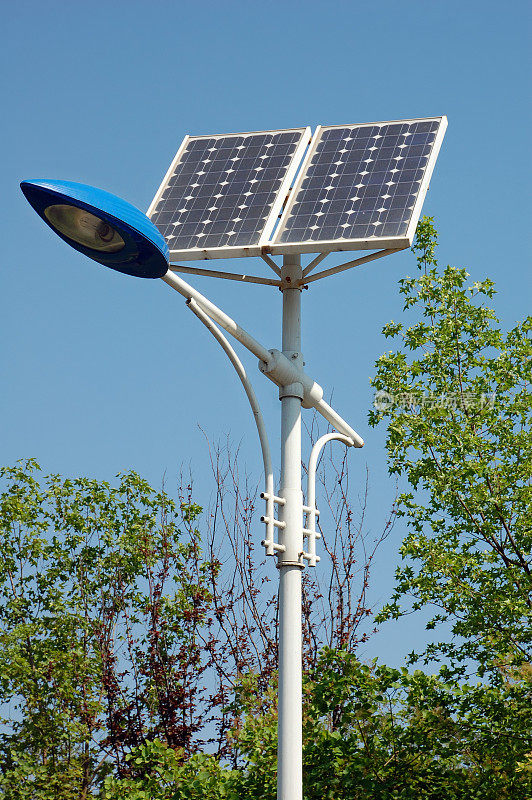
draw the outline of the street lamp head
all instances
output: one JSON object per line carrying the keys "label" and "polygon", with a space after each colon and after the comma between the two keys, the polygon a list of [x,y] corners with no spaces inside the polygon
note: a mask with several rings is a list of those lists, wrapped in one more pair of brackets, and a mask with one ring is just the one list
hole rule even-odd
{"label": "street lamp head", "polygon": [[146,278],[160,278],[168,271],[169,251],[165,239],[148,217],[134,206],[118,197],[103,190],[79,183],[58,180],[36,179],[22,181],[21,188],[26,198],[42,219],[65,241],[75,249],[103,265],[128,275]]}

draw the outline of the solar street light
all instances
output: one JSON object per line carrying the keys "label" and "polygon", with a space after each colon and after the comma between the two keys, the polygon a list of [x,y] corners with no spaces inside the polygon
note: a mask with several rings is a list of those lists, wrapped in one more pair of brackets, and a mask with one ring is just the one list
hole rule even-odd
{"label": "solar street light", "polygon": [[[307,565],[316,567],[317,518],[315,476],[320,450],[335,439],[347,446],[363,447],[363,439],[323,399],[323,389],[304,372],[301,342],[301,290],[315,281],[410,247],[447,123],[445,116],[380,123],[318,127],[312,136],[309,128],[222,135],[185,137],[146,214],[103,190],[64,181],[23,181],[22,190],[41,218],[72,247],[110,268],[138,277],[161,278],[186,299],[187,305],[221,345],[241,380],[253,412],[263,456],[266,512],[260,519],[266,525],[265,553],[276,558],[279,571],[279,679],[277,800],[302,800],[302,765],[301,570]],[[282,291],[282,350],[266,348],[177,273],[187,273],[275,287]],[[279,488],[276,494],[270,452],[264,421],[245,368],[220,328],[226,331],[258,359],[260,371],[278,386],[281,405],[281,452]],[[301,475],[301,408],[315,408],[335,430],[318,439],[309,457],[306,504],[303,498]],[[259,256],[276,276],[241,274],[175,263],[175,259],[196,263],[200,260]],[[374,252],[315,273],[315,269],[330,253],[359,250]],[[308,252],[314,256],[304,267],[300,257]],[[282,255],[281,266],[273,259]]]}

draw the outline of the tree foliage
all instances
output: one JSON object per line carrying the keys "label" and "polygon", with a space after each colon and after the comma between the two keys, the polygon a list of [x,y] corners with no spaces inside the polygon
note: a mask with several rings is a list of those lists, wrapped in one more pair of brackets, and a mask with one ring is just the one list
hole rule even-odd
{"label": "tree foliage", "polygon": [[[530,722],[531,676],[528,670],[495,685],[460,683],[443,675],[429,675],[420,670],[395,669],[375,663],[362,664],[356,654],[324,648],[316,669],[307,678],[305,688],[304,741],[304,800],[364,800],[369,797],[379,800],[441,800],[527,800],[532,789],[529,755],[532,744]],[[275,800],[275,714],[265,713],[263,699],[249,691],[239,698],[249,710],[247,723],[238,740],[242,748],[243,766],[236,783],[243,797],[259,800]]]}
{"label": "tree foliage", "polygon": [[[1,470],[7,488],[1,497],[0,570],[0,703],[4,704],[0,785],[9,797],[85,797],[112,767],[120,775],[131,770],[125,756],[133,749],[157,737],[186,756],[197,750],[196,734],[201,727],[198,677],[205,668],[197,632],[210,600],[208,576],[212,565],[199,559],[199,535],[192,523],[199,510],[193,503],[179,509],[164,492],[156,492],[134,473],[123,474],[117,488],[90,479],[65,480],[54,474],[39,481],[36,464],[32,461]],[[181,536],[179,522],[188,525],[188,537]]]}
{"label": "tree foliage", "polygon": [[473,658],[483,669],[528,662],[531,654],[532,438],[532,386],[532,316],[503,334],[494,311],[486,303],[494,297],[494,284],[489,280],[469,284],[466,270],[449,266],[439,271],[435,255],[437,239],[432,220],[426,219],[420,224],[415,245],[420,275],[400,280],[400,291],[404,298],[404,311],[417,313],[412,325],[392,322],[382,332],[399,346],[380,357],[372,383],[377,392],[377,408],[369,414],[373,426],[386,418],[388,425],[387,447],[390,471],[405,478],[408,486],[398,499],[397,512],[409,529],[400,551],[405,563],[397,571],[397,586],[391,602],[384,609],[379,619],[397,618],[400,614],[427,606],[436,612],[428,626],[450,623],[453,639],[432,644],[425,653],[426,660],[442,654],[455,662]]}
{"label": "tree foliage", "polygon": [[[240,758],[235,738],[246,715],[246,708],[232,702],[236,688],[247,674],[256,676],[255,691],[264,691],[275,680],[277,665],[277,586],[265,574],[264,557],[256,558],[251,528],[257,492],[238,478],[234,461],[218,456],[218,469],[224,463],[228,475],[217,475],[218,497],[201,544],[197,521],[200,508],[191,501],[190,486],[183,484],[176,503],[165,491],[156,491],[132,471],[119,477],[118,486],[86,478],[71,479],[43,475],[34,460],[1,469],[4,488],[0,501],[0,798],[92,798],[95,792],[120,793],[121,782],[130,790],[164,792],[168,779],[176,785],[222,782],[221,756],[236,766]],[[341,469],[327,490],[337,527],[328,547],[336,563],[325,594],[317,581],[305,580],[304,651],[307,668],[316,662],[321,642],[352,649],[367,636],[357,630],[369,613],[364,603],[371,554],[357,565],[360,553],[364,551],[363,534],[342,488],[346,477]],[[350,578],[359,569],[361,577],[358,592],[351,591]],[[206,744],[218,760],[202,754]],[[157,761],[162,774],[152,772]]]}

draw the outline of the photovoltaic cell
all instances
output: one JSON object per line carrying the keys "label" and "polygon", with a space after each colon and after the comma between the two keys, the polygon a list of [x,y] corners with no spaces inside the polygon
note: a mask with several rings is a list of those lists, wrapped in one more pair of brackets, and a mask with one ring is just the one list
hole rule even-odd
{"label": "photovoltaic cell", "polygon": [[286,208],[275,237],[275,245],[335,241],[340,245],[359,240],[379,246],[378,240],[406,236],[415,214],[419,215],[421,195],[426,189],[446,122],[444,118],[320,128],[315,136],[307,161],[300,174],[291,201]]}
{"label": "photovoltaic cell", "polygon": [[[249,247],[258,244],[272,213],[280,189],[292,165],[292,175],[296,167],[295,156],[302,156],[302,141],[306,128],[293,130],[216,136],[187,137],[147,214],[166,239],[171,252],[191,251],[183,257],[194,255],[194,251],[224,249],[218,254],[223,256],[227,248]],[[271,228],[278,216],[274,211]]]}

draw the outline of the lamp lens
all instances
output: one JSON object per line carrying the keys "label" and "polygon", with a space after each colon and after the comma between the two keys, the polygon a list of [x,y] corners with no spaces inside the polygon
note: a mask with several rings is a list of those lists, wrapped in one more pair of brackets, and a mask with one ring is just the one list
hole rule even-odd
{"label": "lamp lens", "polygon": [[85,247],[99,251],[111,253],[117,252],[125,246],[125,242],[116,230],[105,221],[85,210],[71,205],[59,204],[47,207],[44,212],[47,219],[60,233]]}

